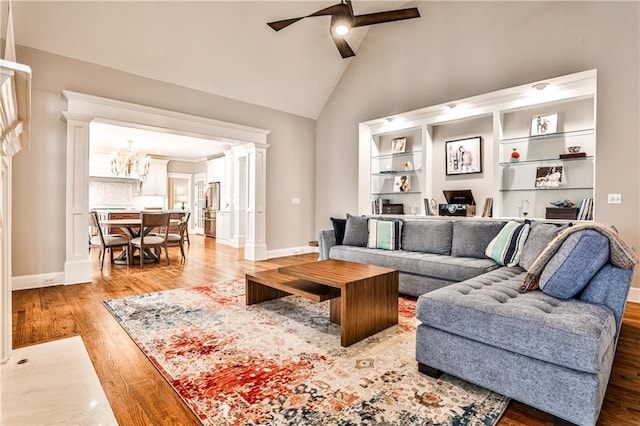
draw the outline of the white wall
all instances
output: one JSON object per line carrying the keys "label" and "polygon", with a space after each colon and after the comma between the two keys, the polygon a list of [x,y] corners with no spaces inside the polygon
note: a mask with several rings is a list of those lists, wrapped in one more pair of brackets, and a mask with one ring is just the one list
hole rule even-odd
{"label": "white wall", "polygon": [[[64,271],[65,241],[65,200],[66,126],[60,116],[66,105],[60,92],[64,89],[260,128],[269,129],[267,157],[267,230],[266,241],[269,250],[283,250],[288,248],[306,246],[314,234],[314,147],[315,121],[305,118],[145,78],[53,54],[18,46],[17,61],[31,66],[33,72],[31,149],[19,153],[14,160],[13,193],[13,277],[57,273]],[[302,204],[291,206],[290,198],[300,198]]]}
{"label": "white wall", "polygon": [[[340,217],[357,209],[358,123],[368,120],[540,80],[595,68],[598,72],[597,117],[596,205],[599,220],[615,225],[630,244],[638,248],[640,241],[640,181],[638,172],[640,129],[640,2],[484,2],[417,2],[422,18],[372,27],[317,121],[316,140],[316,230],[331,228],[329,217]],[[607,193],[623,193],[623,205],[610,205],[606,203]]]}

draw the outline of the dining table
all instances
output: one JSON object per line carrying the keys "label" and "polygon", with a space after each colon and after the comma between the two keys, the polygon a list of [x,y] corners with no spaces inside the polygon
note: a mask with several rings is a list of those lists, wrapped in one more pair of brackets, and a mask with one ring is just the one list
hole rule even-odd
{"label": "dining table", "polygon": [[[130,239],[136,238],[150,233],[155,227],[148,227],[141,230],[142,220],[139,216],[135,218],[113,219],[100,220],[100,227],[119,227],[126,235]],[[127,251],[124,251],[114,259],[114,263],[119,264],[134,264],[134,262],[139,262],[139,255],[133,257],[130,263],[127,257]],[[144,252],[144,262],[147,263],[159,262],[159,256],[151,250],[145,247]],[[180,219],[170,219],[169,224],[172,225],[180,225]]]}

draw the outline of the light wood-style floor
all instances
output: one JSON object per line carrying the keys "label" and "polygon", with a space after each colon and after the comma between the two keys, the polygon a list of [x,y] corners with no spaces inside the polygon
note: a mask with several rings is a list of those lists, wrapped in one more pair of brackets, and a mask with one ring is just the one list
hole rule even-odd
{"label": "light wood-style floor", "polygon": [[[260,262],[243,260],[243,251],[222,245],[217,245],[214,239],[191,235],[191,244],[187,249],[187,262],[180,264],[179,248],[170,248],[171,265],[165,263],[144,266],[143,270],[136,266],[109,265],[107,259],[103,273],[99,271],[97,250],[92,253],[94,264],[92,283],[13,292],[13,347],[17,348],[81,334],[116,418],[121,425],[177,425],[200,424],[197,419],[103,306],[103,300],[170,289],[193,286],[231,279],[244,279],[244,274],[304,262],[316,261],[318,255],[310,254],[281,258]],[[615,362],[599,424],[604,425],[640,425],[640,304],[629,303],[625,315]],[[550,425],[550,416],[516,402],[512,402],[499,424],[503,426],[520,425]]]}

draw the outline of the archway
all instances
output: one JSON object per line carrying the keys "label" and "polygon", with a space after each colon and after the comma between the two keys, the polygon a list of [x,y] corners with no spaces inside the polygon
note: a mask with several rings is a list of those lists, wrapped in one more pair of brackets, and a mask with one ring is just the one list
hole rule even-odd
{"label": "archway", "polygon": [[91,281],[91,269],[86,235],[88,224],[89,153],[90,123],[95,120],[108,123],[210,139],[224,140],[235,146],[241,146],[246,153],[246,164],[248,175],[246,203],[246,226],[245,258],[249,260],[262,260],[267,258],[267,248],[265,238],[266,214],[265,208],[266,196],[266,139],[269,131],[141,105],[63,90],[63,95],[67,102],[67,110],[62,112],[67,124],[66,216],[66,239],[65,284],[71,284]]}

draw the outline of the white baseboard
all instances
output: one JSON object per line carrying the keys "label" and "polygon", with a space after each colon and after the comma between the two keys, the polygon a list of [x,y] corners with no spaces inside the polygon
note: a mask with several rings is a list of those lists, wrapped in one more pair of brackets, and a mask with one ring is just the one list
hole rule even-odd
{"label": "white baseboard", "polygon": [[302,254],[313,253],[318,253],[318,247],[306,246],[301,246],[299,247],[294,247],[283,249],[273,250],[267,251],[267,258],[272,259],[270,258],[275,258]]}
{"label": "white baseboard", "polygon": [[632,287],[630,290],[629,296],[627,300],[632,302],[639,303],[640,303],[640,288]]}
{"label": "white baseboard", "polygon": [[12,291],[47,287],[59,285],[64,285],[64,272],[54,272],[56,273],[39,274],[23,276],[16,276],[12,278]]}

